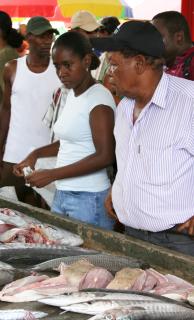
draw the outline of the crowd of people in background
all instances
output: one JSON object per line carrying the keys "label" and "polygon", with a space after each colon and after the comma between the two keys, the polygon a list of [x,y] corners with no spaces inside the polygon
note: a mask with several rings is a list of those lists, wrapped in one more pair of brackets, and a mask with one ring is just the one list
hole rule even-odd
{"label": "crowd of people in background", "polygon": [[[19,200],[33,205],[50,208],[53,213],[65,216],[111,230],[121,230],[130,236],[185,253],[194,255],[193,237],[194,233],[194,106],[193,82],[194,78],[194,51],[187,21],[181,13],[174,11],[161,12],[153,17],[152,21],[139,21],[134,19],[121,24],[117,17],[105,17],[99,21],[91,12],[80,10],[72,16],[70,30],[60,36],[47,19],[39,16],[30,18],[26,26],[21,27],[19,32],[12,28],[12,21],[7,13],[0,11],[0,187],[14,186]],[[51,185],[51,202],[44,201],[44,190]],[[33,171],[25,177],[24,171],[27,166]]]}

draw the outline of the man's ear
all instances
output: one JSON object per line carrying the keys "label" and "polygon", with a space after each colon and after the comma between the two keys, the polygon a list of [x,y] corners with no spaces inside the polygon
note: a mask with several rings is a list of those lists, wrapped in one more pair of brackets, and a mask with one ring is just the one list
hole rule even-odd
{"label": "man's ear", "polygon": [[135,64],[137,74],[139,74],[139,75],[143,73],[145,69],[146,65],[146,61],[144,56],[140,54],[136,56],[135,55],[136,66]]}
{"label": "man's ear", "polygon": [[183,43],[185,39],[184,32],[182,29],[181,31],[179,31],[174,34],[174,38],[176,42],[178,45],[182,45],[182,43]]}

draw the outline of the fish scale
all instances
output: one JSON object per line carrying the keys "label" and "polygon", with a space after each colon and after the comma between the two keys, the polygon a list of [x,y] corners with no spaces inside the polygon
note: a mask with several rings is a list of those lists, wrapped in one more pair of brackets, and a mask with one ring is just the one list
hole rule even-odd
{"label": "fish scale", "polygon": [[142,262],[136,259],[127,257],[119,256],[113,256],[109,254],[99,254],[91,255],[93,254],[89,255],[84,255],[67,257],[59,258],[48,261],[38,264],[33,267],[34,270],[38,270],[42,271],[50,269],[57,268],[61,262],[65,263],[65,264],[69,265],[82,259],[85,259],[94,265],[100,267],[108,269],[111,272],[116,272],[123,268],[128,267],[134,268],[138,267],[141,268],[148,267],[148,265],[146,265]]}
{"label": "fish scale", "polygon": [[176,311],[177,312],[190,310],[194,317],[194,311],[180,305],[176,304],[167,303],[163,303],[162,301],[139,301],[132,300],[134,301],[126,300],[119,301],[113,300],[98,300],[100,301],[95,301],[87,303],[88,302],[78,304],[70,305],[65,307],[61,307],[61,309],[72,312],[82,313],[87,314],[94,315],[110,310],[108,309],[122,308],[120,307],[127,308],[132,312],[135,312],[139,310],[143,310],[153,312],[157,314],[157,312],[172,312]]}
{"label": "fish scale", "polygon": [[[110,311],[103,314],[100,314],[89,319],[87,320],[193,320],[194,318],[194,311],[187,309],[189,310],[179,311],[157,311],[158,312],[145,310],[146,311],[129,311],[127,315],[126,313],[126,309],[118,309],[114,310],[114,309]],[[123,316],[122,314],[123,311]]]}
{"label": "fish scale", "polygon": [[[102,292],[98,291],[92,292],[79,291],[74,293],[69,294],[65,294],[57,296],[49,297],[39,300],[39,302],[53,306],[63,307],[66,306],[73,304],[81,303],[90,301],[107,300],[128,300],[147,301],[161,301],[160,297],[156,296],[147,296],[143,292],[140,296],[139,294],[135,292],[129,293],[120,293],[115,291],[113,292]],[[167,302],[171,301],[168,298]]]}

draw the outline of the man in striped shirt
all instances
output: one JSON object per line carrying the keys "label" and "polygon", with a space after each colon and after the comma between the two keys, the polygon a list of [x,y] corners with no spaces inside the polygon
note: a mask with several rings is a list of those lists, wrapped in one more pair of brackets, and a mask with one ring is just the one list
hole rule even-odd
{"label": "man in striped shirt", "polygon": [[114,130],[116,141],[116,152],[118,171],[112,189],[113,208],[110,204],[110,196],[106,204],[109,211],[115,210],[118,218],[126,227],[126,233],[135,237],[179,251],[187,254],[194,255],[194,208],[194,92],[193,82],[163,73],[163,64],[164,46],[161,35],[153,25],[148,22],[132,21],[123,24],[117,33],[110,38],[100,38],[92,40],[94,46],[101,50],[112,51],[111,58],[111,73],[118,91],[124,97],[117,108],[116,121]]}

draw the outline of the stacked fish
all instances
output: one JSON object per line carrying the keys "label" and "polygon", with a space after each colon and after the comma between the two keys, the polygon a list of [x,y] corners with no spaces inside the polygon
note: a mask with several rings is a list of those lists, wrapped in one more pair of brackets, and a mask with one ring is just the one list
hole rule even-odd
{"label": "stacked fish", "polygon": [[56,245],[61,245],[78,246],[83,244],[83,240],[79,236],[51,225],[41,223],[37,220],[33,218],[27,216],[20,212],[5,208],[0,208],[0,243],[22,243],[37,244]]}
{"label": "stacked fish", "polygon": [[[150,268],[145,271],[137,267],[137,261],[131,260],[131,268],[125,267],[117,272],[115,276],[103,266],[107,266],[114,271],[121,261],[123,266],[130,264],[130,259],[122,257],[113,257],[118,263],[111,263],[111,256],[102,255],[89,256],[88,260],[83,258],[79,261],[79,257],[69,257],[63,258],[63,262],[59,265],[59,259],[55,259],[54,262],[50,261],[38,265],[33,269],[45,270],[47,265],[58,267],[61,275],[51,278],[46,275],[39,275],[33,274],[13,282],[5,286],[0,293],[0,300],[8,302],[15,302],[38,301],[41,303],[59,307],[66,312],[72,312],[88,314],[94,316],[89,320],[153,320],[194,320],[194,310],[184,303],[180,302],[164,297],[152,293],[140,292],[140,290],[151,288],[154,293],[157,287],[165,288],[173,285],[172,280],[177,285],[187,288],[187,299],[190,303],[194,303],[194,289],[192,285],[180,278],[170,275],[165,276]],[[73,259],[75,261],[70,264],[63,263]],[[92,259],[98,266],[91,263]],[[27,318],[17,318],[20,319],[29,319]]]}
{"label": "stacked fish", "polygon": [[154,320],[194,320],[194,310],[184,304],[176,302],[170,299],[149,294],[143,293],[138,293],[131,291],[125,292],[118,292],[111,290],[110,291],[104,290],[100,290],[98,291],[93,291],[72,293],[72,294],[47,298],[40,300],[41,303],[59,307],[67,312],[67,311],[92,315],[96,315],[89,320],[147,320],[145,319]]}
{"label": "stacked fish", "polygon": [[[112,272],[115,276],[111,282],[107,285],[107,289],[122,290],[131,290],[143,292],[148,292],[174,299],[178,301],[187,301],[188,295],[194,290],[194,286],[190,283],[181,278],[177,277],[173,275],[169,274],[164,275],[151,268],[140,261],[132,258],[127,257],[123,257],[101,254],[86,256],[88,255],[82,255],[82,258],[87,260],[97,266],[105,268]],[[59,266],[61,262],[68,264],[78,261],[80,257],[76,256],[77,257],[67,257],[55,259],[41,263],[35,266],[33,270],[40,271],[50,270]]]}

